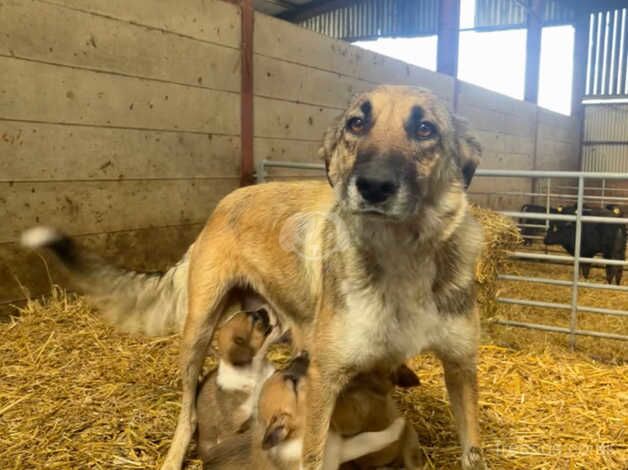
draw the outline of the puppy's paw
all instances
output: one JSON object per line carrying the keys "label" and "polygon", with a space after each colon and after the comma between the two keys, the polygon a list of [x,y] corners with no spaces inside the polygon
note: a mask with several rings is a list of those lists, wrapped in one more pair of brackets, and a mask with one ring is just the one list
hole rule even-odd
{"label": "puppy's paw", "polygon": [[481,449],[477,447],[471,447],[463,454],[462,459],[462,470],[485,470],[487,469]]}

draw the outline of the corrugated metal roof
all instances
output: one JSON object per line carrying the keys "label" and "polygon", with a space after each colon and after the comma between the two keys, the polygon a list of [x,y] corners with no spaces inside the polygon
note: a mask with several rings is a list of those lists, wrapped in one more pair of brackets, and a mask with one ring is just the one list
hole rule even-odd
{"label": "corrugated metal roof", "polygon": [[[476,0],[475,25],[476,28],[502,28],[525,27],[527,22],[527,9],[523,6],[528,3],[524,0],[519,1],[511,0]],[[546,0],[544,9],[543,20],[544,25],[556,25],[573,23],[575,16],[574,10],[564,2],[559,0]]]}
{"label": "corrugated metal roof", "polygon": [[300,25],[326,35],[339,39],[350,40],[350,41],[378,37],[412,37],[432,35],[437,33],[438,27],[438,0],[364,0],[353,5],[319,15],[301,22]]}

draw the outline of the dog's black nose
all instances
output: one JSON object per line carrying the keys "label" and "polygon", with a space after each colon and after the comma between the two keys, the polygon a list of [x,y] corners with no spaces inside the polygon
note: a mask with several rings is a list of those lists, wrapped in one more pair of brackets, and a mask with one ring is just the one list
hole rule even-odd
{"label": "dog's black nose", "polygon": [[356,181],[356,186],[361,196],[368,202],[373,204],[380,203],[386,200],[396,193],[398,186],[396,182],[382,178],[359,176]]}

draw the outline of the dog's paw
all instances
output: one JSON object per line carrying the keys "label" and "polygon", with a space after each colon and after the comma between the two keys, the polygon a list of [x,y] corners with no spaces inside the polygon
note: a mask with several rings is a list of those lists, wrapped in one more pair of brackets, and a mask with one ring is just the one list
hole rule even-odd
{"label": "dog's paw", "polygon": [[471,447],[463,454],[462,459],[462,470],[485,470],[487,469],[481,449],[477,447]]}

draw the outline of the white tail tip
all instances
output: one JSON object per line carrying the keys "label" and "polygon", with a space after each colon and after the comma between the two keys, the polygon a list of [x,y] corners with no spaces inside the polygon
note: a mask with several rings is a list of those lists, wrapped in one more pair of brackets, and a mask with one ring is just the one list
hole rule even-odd
{"label": "white tail tip", "polygon": [[37,226],[23,232],[21,236],[21,244],[26,247],[31,248],[37,248],[46,246],[59,240],[64,236],[54,228],[43,226]]}

